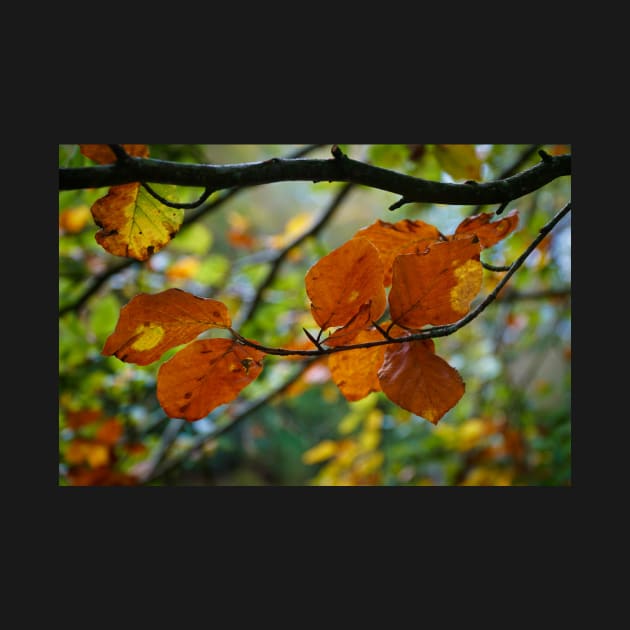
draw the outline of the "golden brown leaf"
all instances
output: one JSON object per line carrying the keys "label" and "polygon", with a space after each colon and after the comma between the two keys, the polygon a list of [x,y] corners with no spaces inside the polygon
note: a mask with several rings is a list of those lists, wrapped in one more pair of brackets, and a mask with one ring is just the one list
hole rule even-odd
{"label": "golden brown leaf", "polygon": [[123,426],[121,422],[113,417],[104,422],[99,428],[96,434],[96,441],[110,446],[114,446],[120,438],[123,432]]}
{"label": "golden brown leaf", "polygon": [[103,412],[99,409],[84,409],[76,411],[67,411],[67,425],[73,429],[77,429],[88,424],[94,423],[103,419]]}
{"label": "golden brown leaf", "polygon": [[468,217],[459,224],[455,231],[455,235],[468,234],[474,234],[479,238],[482,249],[490,247],[505,238],[517,228],[519,220],[518,209],[513,209],[500,219],[491,222],[491,218],[495,215],[492,213],[483,213]]}
{"label": "golden brown leaf", "polygon": [[331,347],[336,347],[349,344],[357,334],[361,330],[371,327],[371,321],[370,317],[371,303],[367,301],[361,308],[357,314],[344,326],[338,329],[324,340],[325,344]]}
{"label": "golden brown leaf", "polygon": [[160,367],[157,378],[157,396],[161,406],[169,417],[193,421],[203,418],[219,405],[230,402],[236,398],[240,392],[262,372],[264,353],[229,339],[216,338],[198,340],[182,349]]}
{"label": "golden brown leaf", "polygon": [[105,356],[115,355],[123,361],[140,365],[147,365],[159,359],[166,350],[190,341],[209,328],[228,328],[232,323],[226,306],[221,302],[208,298],[198,297],[177,288],[172,288],[157,294],[140,293],[122,308],[115,330],[107,339],[101,354]]}
{"label": "golden brown leaf", "polygon": [[93,468],[109,464],[110,458],[110,450],[107,445],[96,441],[76,438],[69,445],[65,455],[66,461],[70,464],[80,464],[87,463]]}
{"label": "golden brown leaf", "polygon": [[[161,204],[138,183],[131,183],[110,188],[106,196],[99,199],[92,205],[91,210],[94,221],[101,228],[95,235],[96,240],[105,250],[114,255],[143,261],[162,249],[178,232],[184,218],[184,210]],[[175,187],[155,184],[152,188],[164,198],[173,202]]]}
{"label": "golden brown leaf", "polygon": [[[116,161],[115,155],[107,144],[80,144],[80,152],[87,157],[98,163],[103,164],[112,163]],[[121,144],[128,155],[135,157],[140,157],[145,158],[149,157],[149,149],[147,145],[143,144]]]}
{"label": "golden brown leaf", "polygon": [[309,269],[305,278],[306,291],[311,303],[311,312],[316,322],[322,329],[346,325],[360,310],[364,304],[371,301],[370,318],[376,322],[386,308],[386,297],[383,282],[383,265],[375,248],[366,238],[354,238],[325,256]]}
{"label": "golden brown leaf", "polygon": [[[372,392],[381,391],[378,375],[378,371],[382,364],[385,352],[385,345],[372,347],[339,352],[329,355],[328,364],[333,380],[346,399],[350,401],[356,401],[362,399]],[[383,336],[376,330],[362,330],[351,340],[353,345],[363,343],[383,340]]]}
{"label": "golden brown leaf", "polygon": [[390,286],[392,279],[392,267],[394,259],[402,253],[410,253],[416,249],[422,251],[431,243],[440,239],[441,235],[435,226],[419,220],[402,220],[395,223],[386,222],[379,219],[371,225],[357,231],[353,238],[366,238],[375,246],[384,265],[384,286]]}
{"label": "golden brown leaf", "polygon": [[426,253],[400,255],[395,259],[393,269],[393,282],[389,297],[391,319],[397,325],[411,329],[418,329],[427,324],[442,325],[454,322],[462,318],[469,310],[470,304],[481,288],[482,276],[482,267],[479,260],[480,244],[475,235],[431,245]]}
{"label": "golden brown leaf", "polygon": [[382,366],[378,373],[381,388],[387,397],[397,405],[436,424],[448,410],[455,406],[464,394],[465,386],[458,372],[441,358],[434,354],[433,340],[425,340],[395,344],[387,347]]}
{"label": "golden brown leaf", "polygon": [[139,484],[137,478],[128,474],[113,470],[107,466],[100,466],[93,469],[85,467],[72,467],[68,472],[67,478],[71,485],[76,486],[130,486]]}
{"label": "golden brown leaf", "polygon": [[91,219],[90,208],[86,205],[82,205],[67,209],[59,213],[59,227],[64,233],[76,234],[82,231]]}

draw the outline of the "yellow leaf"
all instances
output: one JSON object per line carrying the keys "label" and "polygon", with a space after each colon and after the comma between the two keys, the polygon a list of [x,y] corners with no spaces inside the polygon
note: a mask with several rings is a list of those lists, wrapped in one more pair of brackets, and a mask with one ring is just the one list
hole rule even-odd
{"label": "yellow leaf", "polygon": [[325,440],[303,453],[302,460],[305,464],[313,464],[318,463],[330,458],[336,454],[337,450],[337,443],[331,440]]}
{"label": "yellow leaf", "polygon": [[481,180],[481,161],[478,156],[475,149],[475,145],[467,144],[437,144],[435,147],[435,154],[442,169],[448,173],[455,180]]}
{"label": "yellow leaf", "polygon": [[[147,260],[150,256],[163,248],[177,233],[183,221],[184,211],[164,205],[158,201],[138,183],[131,183],[112,187],[106,196],[96,201],[91,208],[93,219],[101,229],[95,235],[96,240],[105,250],[114,255],[133,258],[142,261]],[[155,185],[151,186],[157,194],[170,201],[175,201],[175,186]]]}

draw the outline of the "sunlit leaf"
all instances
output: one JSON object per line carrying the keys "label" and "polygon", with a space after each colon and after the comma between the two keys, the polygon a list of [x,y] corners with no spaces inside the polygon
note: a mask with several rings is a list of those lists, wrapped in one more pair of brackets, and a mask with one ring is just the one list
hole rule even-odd
{"label": "sunlit leaf", "polygon": [[99,409],[84,409],[76,411],[67,411],[67,422],[68,426],[74,429],[77,429],[83,426],[97,422],[103,418],[103,412]]}
{"label": "sunlit leaf", "polygon": [[165,276],[171,280],[183,280],[193,278],[199,270],[201,266],[200,260],[194,256],[185,256],[178,259],[165,270]]}
{"label": "sunlit leaf", "polygon": [[318,463],[330,458],[335,455],[338,449],[338,445],[337,442],[330,440],[324,440],[302,454],[302,461],[306,464],[313,464]]}
{"label": "sunlit leaf", "polygon": [[[381,390],[378,375],[378,371],[382,364],[385,352],[385,345],[339,352],[329,355],[328,364],[333,380],[346,399],[350,401],[356,401],[365,397],[369,394]],[[360,330],[352,340],[352,345],[375,341],[383,341],[383,336],[376,330]]]}
{"label": "sunlit leaf", "polygon": [[210,328],[227,328],[232,324],[227,308],[223,303],[216,300],[196,296],[176,288],[171,289],[155,294],[140,293],[121,309],[119,319],[114,331],[108,338],[102,351],[103,356],[115,355],[123,361],[140,365],[147,365],[160,358],[166,350],[193,340],[202,332]]}
{"label": "sunlit leaf", "polygon": [[386,298],[383,283],[383,266],[376,249],[366,238],[354,238],[325,256],[309,269],[305,278],[306,291],[311,302],[311,312],[318,325],[323,329],[347,324],[359,311],[364,304],[371,301],[370,317],[376,321],[385,310]]}
{"label": "sunlit leaf", "polygon": [[59,228],[67,233],[74,234],[81,232],[90,220],[91,218],[90,208],[86,205],[81,205],[71,208],[69,208],[59,213]]}
{"label": "sunlit leaf", "polygon": [[465,386],[458,372],[445,361],[434,353],[434,343],[431,339],[419,341],[393,344],[387,347],[382,366],[378,372],[381,389],[391,401],[403,408],[435,424],[442,418],[445,413],[455,406],[464,394]]}
{"label": "sunlit leaf", "polygon": [[138,479],[132,475],[113,470],[108,466],[100,466],[94,469],[85,467],[73,467],[68,471],[67,478],[71,485],[76,486],[130,486],[138,484]]}
{"label": "sunlit leaf", "polygon": [[313,222],[313,215],[309,212],[301,212],[291,217],[285,225],[283,233],[271,236],[268,240],[270,247],[277,249],[281,249],[293,242],[297,237],[302,235],[310,226]]}
{"label": "sunlit leaf", "polygon": [[434,148],[435,154],[443,170],[449,174],[455,180],[473,180],[477,181],[481,179],[481,166],[482,162],[478,156],[475,149],[475,145],[469,144],[436,144]]}
{"label": "sunlit leaf", "polygon": [[[147,260],[152,254],[157,252],[170,242],[181,226],[185,210],[170,207],[161,203],[151,195],[138,183],[131,183],[110,188],[108,194],[95,202],[91,208],[93,219],[101,229],[95,235],[96,240],[105,250],[114,255],[133,258],[142,261]],[[167,201],[175,201],[175,186],[153,184],[152,189]]]}
{"label": "sunlit leaf", "polygon": [[455,235],[468,234],[474,234],[479,238],[482,249],[490,247],[505,238],[517,228],[519,220],[519,216],[518,209],[513,209],[499,219],[491,221],[495,213],[481,213],[464,219],[458,226],[455,231]]}
{"label": "sunlit leaf", "polygon": [[219,405],[230,402],[236,398],[242,389],[252,382],[262,372],[264,353],[229,339],[200,339],[182,349],[160,367],[157,378],[157,396],[160,404],[169,417],[193,421],[203,418]]}
{"label": "sunlit leaf", "polygon": [[114,418],[110,418],[101,425],[98,430],[95,437],[98,442],[112,446],[116,444],[122,435],[123,431],[123,426],[121,422]]}
{"label": "sunlit leaf", "polygon": [[435,226],[422,221],[405,219],[394,223],[378,220],[370,225],[357,231],[353,238],[366,238],[375,246],[384,265],[384,286],[390,286],[392,279],[392,267],[394,259],[402,253],[410,253],[416,249],[422,251],[431,243],[443,237]]}
{"label": "sunlit leaf", "polygon": [[65,455],[66,461],[70,464],[80,464],[87,463],[93,468],[106,465],[110,462],[110,448],[105,444],[91,440],[79,439],[75,439],[69,444]]}
{"label": "sunlit leaf", "polygon": [[359,331],[371,327],[371,302],[367,302],[361,308],[357,314],[344,326],[338,329],[324,340],[325,344],[331,347],[335,347],[347,345],[352,341]]}
{"label": "sunlit leaf", "polygon": [[481,264],[479,260],[480,244],[477,238],[473,235],[468,238],[432,244],[426,253],[400,255],[394,260],[392,288],[389,295],[390,313],[392,321],[400,326],[411,329],[418,329],[427,324],[442,325],[454,322],[462,318],[469,310],[471,302],[480,290],[483,276]]}
{"label": "sunlit leaf", "polygon": [[[98,163],[103,164],[112,163],[116,161],[116,156],[107,144],[80,144],[80,152],[87,157]],[[147,145],[143,144],[123,144],[121,145],[128,155],[135,157],[140,157],[144,158],[149,157],[149,149]]]}

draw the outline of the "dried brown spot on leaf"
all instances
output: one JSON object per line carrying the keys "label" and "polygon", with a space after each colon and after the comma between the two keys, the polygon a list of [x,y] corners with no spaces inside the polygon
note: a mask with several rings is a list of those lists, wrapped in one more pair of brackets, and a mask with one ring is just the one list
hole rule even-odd
{"label": "dried brown spot on leaf", "polygon": [[160,404],[169,417],[193,421],[203,418],[219,405],[230,402],[262,372],[264,353],[239,343],[233,340],[216,338],[198,340],[185,347],[159,368],[157,380],[157,396]]}

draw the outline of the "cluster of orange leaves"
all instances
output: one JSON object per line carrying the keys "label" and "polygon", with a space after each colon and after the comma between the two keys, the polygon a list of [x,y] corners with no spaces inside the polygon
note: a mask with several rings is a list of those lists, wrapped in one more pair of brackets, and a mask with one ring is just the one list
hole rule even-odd
{"label": "cluster of orange leaves", "polygon": [[[458,372],[436,354],[433,339],[392,343],[391,338],[403,338],[430,325],[450,325],[465,316],[482,285],[481,250],[495,244],[517,228],[519,213],[515,210],[492,222],[492,214],[484,213],[463,220],[452,235],[444,236],[434,226],[419,220],[404,220],[394,223],[379,220],[357,232],[351,239],[316,262],[306,273],[305,286],[313,319],[320,328],[316,346],[339,349],[328,356],[331,376],[343,395],[350,401],[360,400],[372,392],[382,391],[393,403],[435,424],[462,398],[465,386]],[[255,340],[216,338],[194,339],[209,328],[232,329],[228,309],[221,301],[199,297],[175,288],[155,294],[140,293],[122,308],[116,327],[101,351],[106,356],[116,355],[120,360],[144,366],[157,360],[168,350],[182,344],[188,344],[160,366],[157,377],[157,397],[167,416],[192,421],[202,419],[218,406],[231,401],[262,372],[266,351],[247,345]],[[365,348],[341,349],[351,345],[385,341],[389,342]],[[388,321],[381,321],[389,307]]]}
{"label": "cluster of orange leaves", "polygon": [[[72,485],[83,486],[106,485],[134,485],[138,482],[134,476],[115,469],[118,457],[117,451],[123,432],[123,425],[118,419],[106,417],[100,409],[83,409],[67,412],[67,425],[75,434],[66,447],[64,458],[69,467],[66,477]],[[141,444],[122,444],[125,453],[132,455],[142,452],[147,449]]]}

